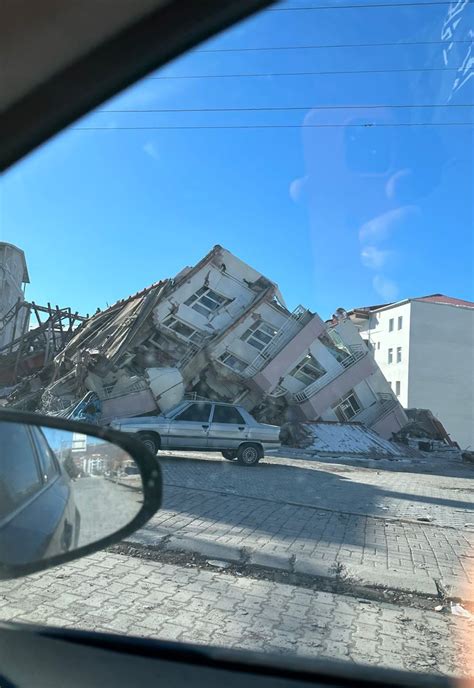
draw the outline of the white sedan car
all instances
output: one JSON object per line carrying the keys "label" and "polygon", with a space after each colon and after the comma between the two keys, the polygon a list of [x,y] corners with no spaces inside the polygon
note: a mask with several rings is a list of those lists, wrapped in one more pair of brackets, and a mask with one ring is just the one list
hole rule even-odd
{"label": "white sedan car", "polygon": [[148,416],[116,419],[111,423],[111,427],[128,433],[136,433],[138,438],[155,454],[161,449],[208,451],[220,451],[227,460],[236,460],[243,465],[250,466],[256,465],[264,455],[265,450],[278,448],[280,444],[280,427],[272,425],[259,423],[241,406],[210,401],[184,401],[171,410],[158,416]]}

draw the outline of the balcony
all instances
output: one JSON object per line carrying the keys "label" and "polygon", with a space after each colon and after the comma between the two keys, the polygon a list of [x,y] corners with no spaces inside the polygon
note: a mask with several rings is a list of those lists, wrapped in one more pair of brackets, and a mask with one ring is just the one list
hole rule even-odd
{"label": "balcony", "polygon": [[354,365],[368,354],[368,350],[364,344],[348,346],[351,352],[344,360],[340,361],[341,368],[330,371],[302,390],[293,394],[293,401],[300,403],[307,401],[316,394],[323,388],[343,374],[346,370]]}
{"label": "balcony", "polygon": [[389,393],[377,393],[377,402],[371,406],[363,410],[354,416],[351,420],[354,422],[359,422],[367,426],[371,426],[399,404],[398,399],[393,395]]}
{"label": "balcony", "polygon": [[272,359],[283,349],[286,345],[313,317],[310,311],[299,305],[291,314],[283,325],[273,338],[260,352],[248,367],[242,373],[243,377],[248,378],[252,378]]}

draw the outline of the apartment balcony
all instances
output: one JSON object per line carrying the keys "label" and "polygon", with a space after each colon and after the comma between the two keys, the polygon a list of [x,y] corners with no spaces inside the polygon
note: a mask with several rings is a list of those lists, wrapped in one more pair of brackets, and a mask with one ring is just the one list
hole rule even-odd
{"label": "apartment balcony", "polygon": [[370,427],[380,420],[384,416],[399,405],[399,401],[393,394],[387,393],[378,393],[376,403],[369,407],[361,411],[353,417],[352,421],[359,422]]}
{"label": "apartment balcony", "polygon": [[292,399],[297,403],[304,403],[310,399],[325,387],[344,374],[345,372],[367,356],[368,350],[364,344],[349,345],[350,355],[340,362],[341,367],[332,371],[329,371],[317,380],[300,391],[293,394]]}
{"label": "apartment balcony", "polygon": [[291,314],[283,325],[273,338],[260,352],[243,373],[243,377],[248,378],[252,378],[258,373],[294,338],[313,317],[310,311],[299,305]]}

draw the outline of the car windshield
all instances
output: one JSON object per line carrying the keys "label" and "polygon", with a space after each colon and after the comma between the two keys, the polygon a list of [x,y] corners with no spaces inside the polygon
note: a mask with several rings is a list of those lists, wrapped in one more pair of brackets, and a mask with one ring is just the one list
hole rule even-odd
{"label": "car windshield", "polygon": [[[474,13],[471,1],[287,0],[273,5],[206,41],[105,103],[11,168],[2,179],[0,242],[0,405],[107,425],[138,417],[127,427],[155,453],[164,473],[164,504],[146,526],[116,546],[58,568],[2,584],[0,618],[304,657],[323,658],[458,677],[469,674],[468,638],[474,636],[474,487],[473,60]],[[20,497],[34,488],[36,477],[17,475]],[[141,479],[131,472],[121,477],[128,484]]]}

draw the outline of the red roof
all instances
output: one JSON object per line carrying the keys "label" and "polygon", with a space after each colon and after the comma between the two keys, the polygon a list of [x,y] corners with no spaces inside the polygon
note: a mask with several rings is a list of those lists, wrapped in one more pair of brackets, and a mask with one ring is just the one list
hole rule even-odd
{"label": "red roof", "polygon": [[415,298],[414,300],[427,302],[440,303],[457,306],[462,306],[467,307],[474,308],[474,302],[469,301],[447,296],[442,294],[433,294],[427,296]]}

